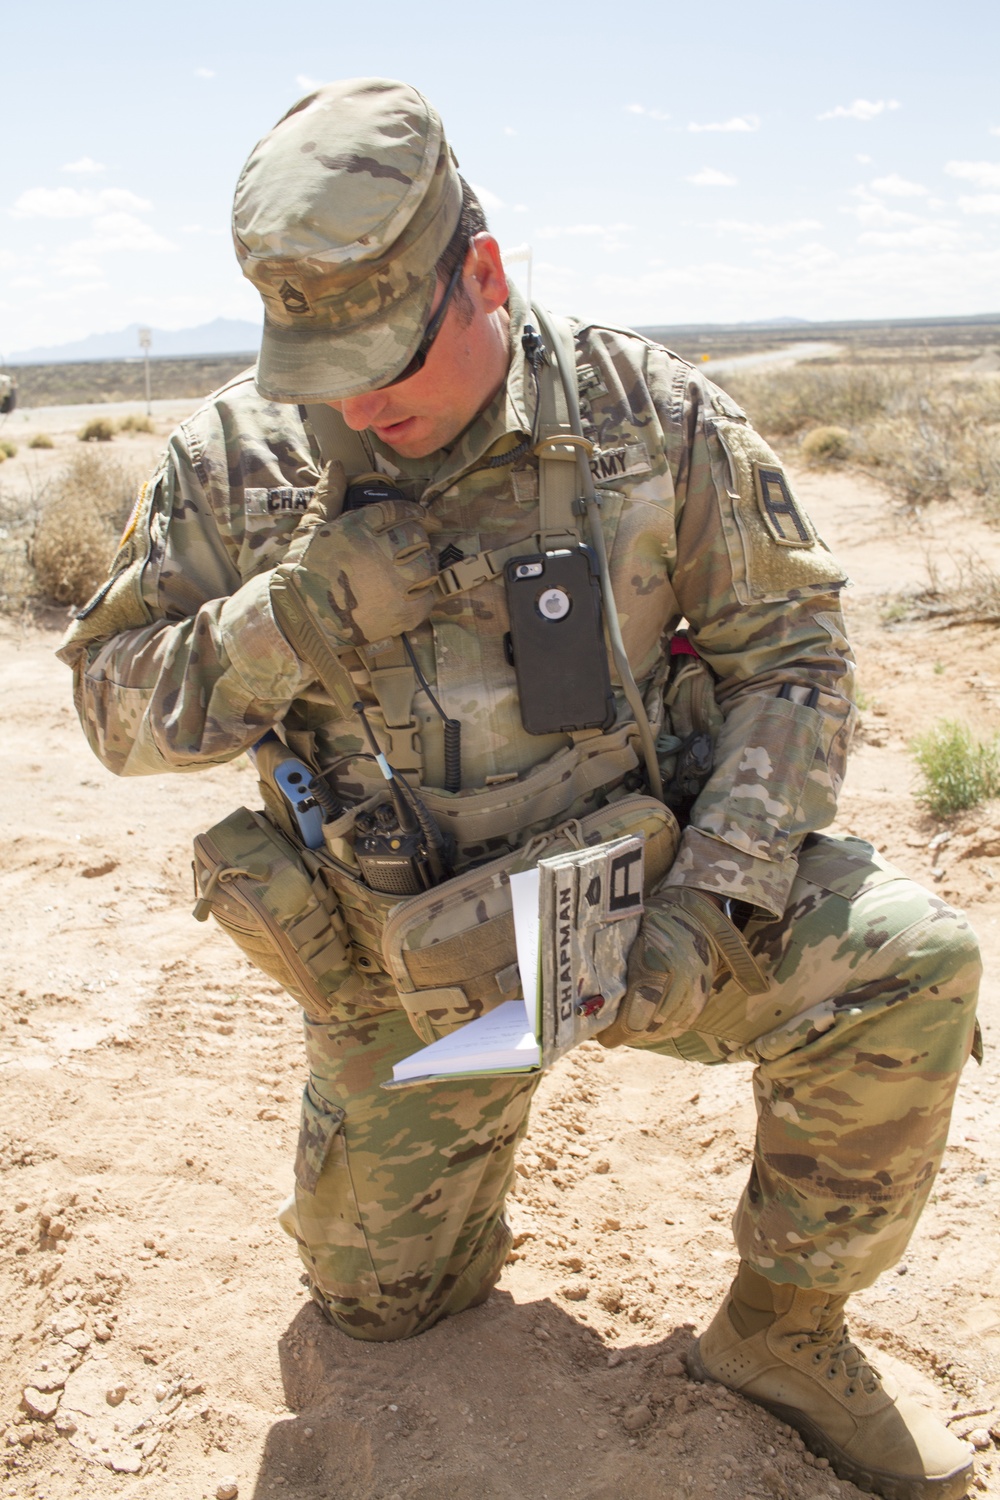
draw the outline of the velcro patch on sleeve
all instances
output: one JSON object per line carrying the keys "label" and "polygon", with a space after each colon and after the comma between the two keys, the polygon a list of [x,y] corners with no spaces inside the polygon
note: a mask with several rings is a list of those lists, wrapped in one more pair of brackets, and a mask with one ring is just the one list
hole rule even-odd
{"label": "velcro patch on sleeve", "polygon": [[753,462],[753,471],[756,497],[761,516],[773,540],[779,545],[798,548],[815,546],[816,537],[798,506],[783,470],[777,466]]}
{"label": "velcro patch on sleeve", "polygon": [[718,458],[713,458],[713,474],[722,509],[724,534],[733,572],[733,587],[740,602],[781,600],[801,589],[822,586],[841,587],[847,577],[828,550],[794,494],[780,460],[750,425],[740,422],[718,422],[709,441],[719,440]]}

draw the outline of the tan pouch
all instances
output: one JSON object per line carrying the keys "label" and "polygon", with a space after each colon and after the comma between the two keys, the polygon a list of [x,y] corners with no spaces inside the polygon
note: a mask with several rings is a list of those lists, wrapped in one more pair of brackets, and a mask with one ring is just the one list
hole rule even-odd
{"label": "tan pouch", "polygon": [[382,959],[417,1035],[426,1043],[520,994],[509,881],[510,873],[530,868],[540,857],[629,834],[643,834],[645,839],[645,888],[647,895],[664,878],[676,855],[681,831],[671,811],[648,795],[630,795],[578,820],[571,820],[502,857],[466,871],[439,886],[397,904],[385,922],[381,941]]}
{"label": "tan pouch", "polygon": [[194,841],[194,876],[200,897],[194,910],[198,920],[211,916],[254,963],[291,994],[313,1020],[328,1020],[337,1004],[361,999],[364,984],[353,964],[349,937],[335,897],[321,872],[324,858],[295,845],[263,815],[241,807]]}

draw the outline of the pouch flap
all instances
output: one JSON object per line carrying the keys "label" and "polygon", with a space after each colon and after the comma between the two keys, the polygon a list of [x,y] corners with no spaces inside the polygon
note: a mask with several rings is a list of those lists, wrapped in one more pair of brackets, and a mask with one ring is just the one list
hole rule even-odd
{"label": "pouch flap", "polygon": [[303,1192],[314,1193],[326,1162],[333,1139],[340,1131],[346,1116],[344,1109],[319,1100],[308,1085],[303,1093],[301,1121],[294,1171],[296,1181]]}

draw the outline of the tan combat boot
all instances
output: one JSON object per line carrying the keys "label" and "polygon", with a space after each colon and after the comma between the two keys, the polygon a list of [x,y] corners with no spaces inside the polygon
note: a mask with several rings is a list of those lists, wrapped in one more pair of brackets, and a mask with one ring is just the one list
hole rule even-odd
{"label": "tan combat boot", "polygon": [[882,1378],[850,1340],[842,1314],[846,1298],[769,1282],[744,1262],[720,1311],[687,1355],[688,1372],[697,1380],[716,1380],[761,1405],[798,1430],[813,1453],[827,1458],[837,1476],[889,1500],[960,1500],[972,1479],[972,1452],[925,1409],[895,1389],[888,1378]]}

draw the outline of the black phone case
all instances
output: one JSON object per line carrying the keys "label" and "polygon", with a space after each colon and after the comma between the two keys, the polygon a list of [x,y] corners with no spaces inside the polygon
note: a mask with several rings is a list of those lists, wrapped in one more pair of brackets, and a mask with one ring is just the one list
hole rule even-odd
{"label": "black phone case", "polygon": [[[529,734],[544,734],[612,725],[615,711],[602,624],[600,586],[596,560],[590,548],[582,547],[527,555],[510,560],[504,570],[510,622],[510,654],[517,678],[523,726]],[[550,591],[562,591],[570,605],[561,618],[546,617],[538,601],[550,598]],[[536,577],[518,576],[518,569],[541,564],[542,572]]]}

